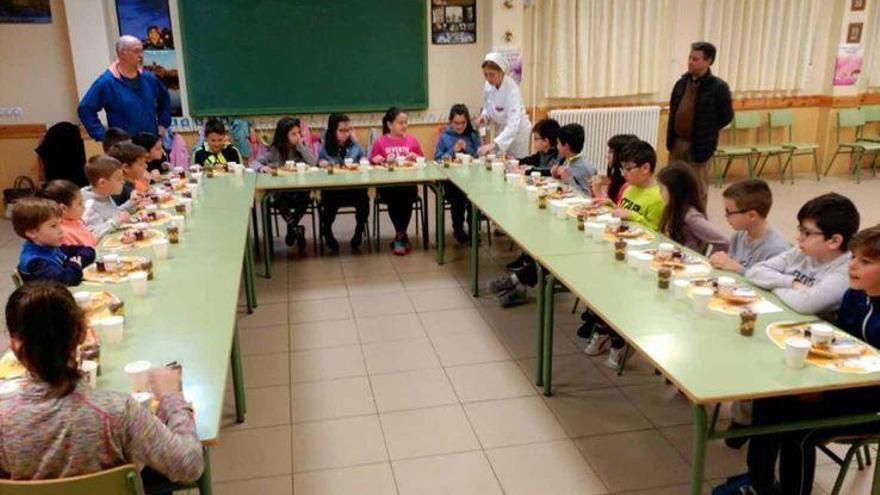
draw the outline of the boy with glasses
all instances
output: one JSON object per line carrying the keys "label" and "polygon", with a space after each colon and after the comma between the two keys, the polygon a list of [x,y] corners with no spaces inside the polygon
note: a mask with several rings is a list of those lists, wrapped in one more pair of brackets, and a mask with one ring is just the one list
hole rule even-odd
{"label": "boy with glasses", "polygon": [[828,193],[808,201],[798,212],[798,231],[797,246],[746,270],[745,275],[755,285],[770,290],[794,311],[804,314],[814,314],[827,315],[837,309],[844,293],[849,287],[847,265],[851,256],[847,249],[847,244],[858,229],[860,216],[855,206],[848,198],[835,193]]}
{"label": "boy with glasses", "polygon": [[778,231],[769,225],[767,218],[772,205],[772,193],[766,182],[760,179],[747,179],[733,184],[724,190],[723,197],[726,221],[735,231],[731,238],[729,250],[712,253],[710,260],[714,268],[742,274],[753,265],[771,258],[790,248],[789,244]]}

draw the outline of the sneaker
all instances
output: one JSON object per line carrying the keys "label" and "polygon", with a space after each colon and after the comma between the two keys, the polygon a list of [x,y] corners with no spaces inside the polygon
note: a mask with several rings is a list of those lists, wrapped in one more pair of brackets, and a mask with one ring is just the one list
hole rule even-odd
{"label": "sneaker", "polygon": [[392,245],[392,253],[397,256],[404,256],[408,254],[411,250],[411,246],[409,240],[404,236],[398,236],[395,240]]}
{"label": "sneaker", "polygon": [[624,348],[615,348],[611,347],[608,357],[603,364],[607,367],[614,369],[619,369],[620,364],[623,357],[624,352]]}
{"label": "sneaker", "polygon": [[504,293],[499,299],[503,308],[509,308],[525,304],[529,301],[524,287],[516,287]]}
{"label": "sneaker", "polygon": [[711,495],[779,495],[780,492],[776,486],[763,487],[754,484],[747,473],[728,478],[725,483],[714,488]]}
{"label": "sneaker", "polygon": [[605,335],[594,332],[590,337],[590,339],[584,350],[584,353],[591,356],[595,356],[603,354],[611,345],[611,339],[609,335]]}
{"label": "sneaker", "polygon": [[516,283],[512,279],[510,275],[504,275],[494,280],[490,281],[489,288],[493,293],[500,294],[506,291],[508,291],[516,287]]}
{"label": "sneaker", "polygon": [[464,230],[454,232],[453,236],[457,242],[461,245],[470,245],[470,235],[465,232]]}

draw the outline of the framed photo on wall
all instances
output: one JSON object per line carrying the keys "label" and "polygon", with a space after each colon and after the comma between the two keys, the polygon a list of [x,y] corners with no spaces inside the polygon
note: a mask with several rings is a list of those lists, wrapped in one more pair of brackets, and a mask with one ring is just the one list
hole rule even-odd
{"label": "framed photo on wall", "polygon": [[851,11],[864,11],[866,6],[866,1],[868,0],[851,0]]}
{"label": "framed photo on wall", "polygon": [[0,23],[52,23],[50,0],[0,0]]}
{"label": "framed photo on wall", "polygon": [[863,25],[862,21],[857,23],[848,23],[846,42],[848,44],[860,44],[862,35]]}
{"label": "framed photo on wall", "polygon": [[467,44],[476,43],[476,0],[431,0],[431,9],[432,39],[433,44]]}

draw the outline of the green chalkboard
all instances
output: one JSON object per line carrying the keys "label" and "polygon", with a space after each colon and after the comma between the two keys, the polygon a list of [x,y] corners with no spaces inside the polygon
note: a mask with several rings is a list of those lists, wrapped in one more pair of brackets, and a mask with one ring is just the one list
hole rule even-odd
{"label": "green chalkboard", "polygon": [[178,0],[189,111],[192,116],[315,113],[338,111],[377,111],[392,106],[414,109],[427,107],[427,29],[426,0]]}

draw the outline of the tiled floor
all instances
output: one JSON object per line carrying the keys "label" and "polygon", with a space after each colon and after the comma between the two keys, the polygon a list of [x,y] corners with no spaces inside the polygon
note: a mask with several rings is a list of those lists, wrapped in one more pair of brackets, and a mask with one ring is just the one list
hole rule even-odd
{"label": "tiled floor", "polygon": [[[579,319],[569,313],[571,299],[559,298],[554,369],[555,396],[545,399],[534,385],[534,304],[506,311],[489,295],[474,300],[469,293],[468,253],[451,241],[445,266],[435,264],[433,251],[416,250],[406,258],[394,258],[385,251],[356,257],[286,257],[280,244],[272,280],[258,278],[259,309],[252,315],[239,316],[249,414],[244,425],[235,425],[231,389],[227,393],[224,431],[213,453],[215,493],[320,494],[686,494],[692,445],[691,406],[637,357],[622,378],[581,352],[585,343],[574,334]],[[795,187],[772,184],[777,198],[770,220],[788,237],[794,237],[794,213],[807,198],[832,189],[851,196],[862,211],[863,226],[880,222],[880,198],[877,179],[857,185],[845,179],[827,179],[817,183],[802,176]],[[744,453],[713,442],[709,447],[706,488],[725,476],[744,471]],[[514,255],[501,236],[481,256],[481,281],[502,273],[503,264]],[[0,262],[13,267],[19,244],[5,221],[0,223]],[[814,493],[826,495],[838,470],[822,455]],[[844,494],[868,493],[870,476],[852,471]],[[718,225],[723,224],[718,191],[713,190],[709,213]],[[344,239],[351,230],[351,217],[340,217],[339,238]],[[0,295],[4,300],[11,289],[7,277],[0,278]]]}

